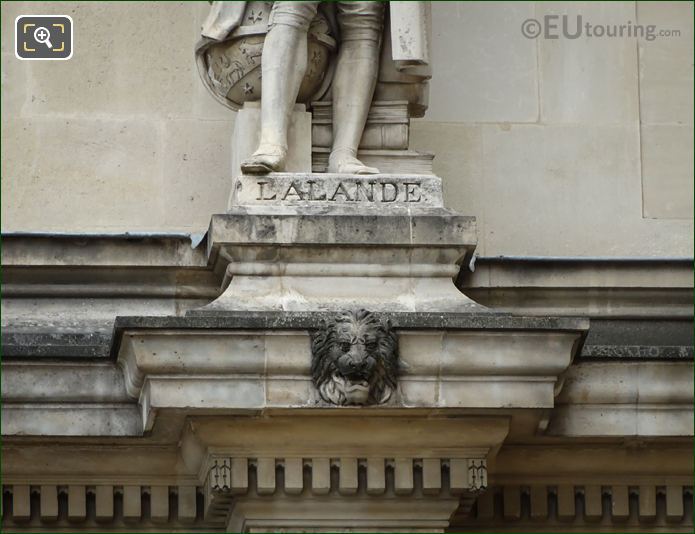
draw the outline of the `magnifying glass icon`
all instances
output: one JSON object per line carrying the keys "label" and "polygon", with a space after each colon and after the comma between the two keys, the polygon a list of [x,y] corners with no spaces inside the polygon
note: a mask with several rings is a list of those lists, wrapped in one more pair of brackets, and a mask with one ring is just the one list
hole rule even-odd
{"label": "magnifying glass icon", "polygon": [[40,43],[45,44],[49,49],[53,49],[52,44],[50,41],[50,34],[49,30],[44,27],[39,27],[35,29],[33,35],[35,40]]}

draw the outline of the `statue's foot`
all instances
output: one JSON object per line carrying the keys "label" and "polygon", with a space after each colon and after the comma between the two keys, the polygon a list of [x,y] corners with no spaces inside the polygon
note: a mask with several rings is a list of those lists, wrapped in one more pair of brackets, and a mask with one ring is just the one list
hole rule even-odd
{"label": "statue's foot", "polygon": [[252,156],[242,162],[241,167],[242,172],[252,174],[266,174],[270,172],[275,172],[282,171],[284,168],[287,152],[285,147],[278,145],[261,145]]}
{"label": "statue's foot", "polygon": [[379,174],[380,171],[377,168],[366,166],[351,153],[347,151],[337,150],[331,153],[329,157],[328,168],[328,173],[355,174],[359,175],[372,174]]}

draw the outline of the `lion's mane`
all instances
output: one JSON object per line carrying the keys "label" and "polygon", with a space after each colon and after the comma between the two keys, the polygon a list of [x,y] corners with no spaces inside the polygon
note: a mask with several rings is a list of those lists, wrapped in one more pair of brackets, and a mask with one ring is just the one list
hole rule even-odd
{"label": "lion's mane", "polygon": [[312,379],[323,400],[337,405],[358,404],[351,401],[346,389],[350,384],[349,380],[340,375],[338,368],[338,325],[347,325],[355,336],[358,331],[368,331],[372,341],[364,350],[376,361],[367,379],[369,386],[368,400],[363,404],[384,404],[396,389],[398,369],[398,344],[396,335],[388,322],[384,323],[368,311],[362,309],[357,311],[340,312],[332,320],[324,321],[323,327],[312,335]]}

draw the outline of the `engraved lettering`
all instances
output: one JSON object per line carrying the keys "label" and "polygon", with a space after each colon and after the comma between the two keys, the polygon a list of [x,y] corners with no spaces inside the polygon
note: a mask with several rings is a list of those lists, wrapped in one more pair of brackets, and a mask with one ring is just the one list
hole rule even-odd
{"label": "engraved lettering", "polygon": [[271,197],[265,197],[264,194],[264,186],[268,184],[270,182],[264,181],[258,181],[257,183],[259,187],[259,192],[258,196],[255,200],[273,200],[277,197],[275,192]]}
{"label": "engraved lettering", "polygon": [[353,200],[350,196],[347,190],[342,182],[338,182],[338,184],[333,195],[328,199],[331,201],[336,201],[336,196],[341,195],[345,197],[346,201],[351,201]]}
{"label": "engraved lettering", "polygon": [[295,181],[292,181],[290,185],[281,200],[285,200],[291,195],[296,196],[298,200],[304,200],[303,193],[301,189]]}
{"label": "engraved lettering", "polygon": [[308,180],[307,183],[309,187],[308,192],[308,200],[311,201],[315,201],[326,200],[326,194],[327,193],[323,192],[318,196],[314,195],[315,191],[314,187],[316,184],[316,182],[312,180]]}
{"label": "engraved lettering", "polygon": [[[396,183],[392,182],[381,182],[382,190],[382,202],[387,203],[396,201],[398,194],[398,187]],[[391,186],[393,189],[392,194],[393,194],[392,198],[387,196],[387,186]]]}
{"label": "engraved lettering", "polygon": [[404,182],[405,190],[405,202],[420,202],[422,196],[420,188],[421,184],[420,182]]}
{"label": "engraved lettering", "polygon": [[375,181],[368,182],[369,189],[367,189],[367,185],[362,182],[356,182],[355,195],[355,201],[360,201],[360,190],[366,200],[370,202],[374,202],[374,187],[376,183]]}

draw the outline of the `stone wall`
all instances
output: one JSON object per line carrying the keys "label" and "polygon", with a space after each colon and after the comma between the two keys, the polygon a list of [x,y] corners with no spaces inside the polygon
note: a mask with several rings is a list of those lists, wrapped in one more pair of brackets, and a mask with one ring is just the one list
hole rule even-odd
{"label": "stone wall", "polygon": [[[692,256],[693,243],[693,4],[673,2],[635,3],[433,2],[433,77],[428,117],[413,122],[411,147],[436,152],[435,170],[445,181],[447,206],[478,217],[480,255],[614,256]],[[230,142],[235,114],[219,106],[203,89],[193,63],[193,45],[208,7],[207,2],[2,2],[2,231],[118,232],[122,231],[203,232],[211,213],[224,211],[229,189]],[[74,19],[75,51],[72,59],[64,62],[21,62],[14,57],[12,25],[17,14],[70,14]],[[570,13],[570,31],[579,13],[590,24],[654,24],[657,30],[678,30],[680,35],[647,40],[630,38],[526,39],[520,31],[525,19]]]}

